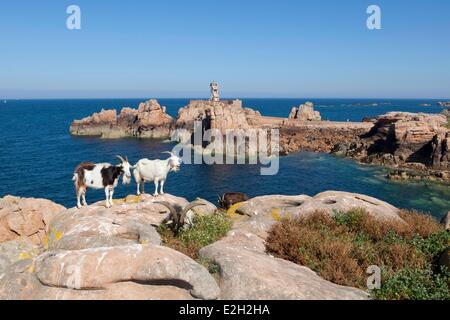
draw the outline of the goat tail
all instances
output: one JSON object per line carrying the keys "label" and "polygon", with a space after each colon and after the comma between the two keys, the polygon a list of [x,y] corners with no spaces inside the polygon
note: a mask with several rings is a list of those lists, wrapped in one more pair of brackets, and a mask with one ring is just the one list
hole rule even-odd
{"label": "goat tail", "polygon": [[73,182],[77,182],[78,180],[78,174],[76,173],[74,173],[72,180]]}

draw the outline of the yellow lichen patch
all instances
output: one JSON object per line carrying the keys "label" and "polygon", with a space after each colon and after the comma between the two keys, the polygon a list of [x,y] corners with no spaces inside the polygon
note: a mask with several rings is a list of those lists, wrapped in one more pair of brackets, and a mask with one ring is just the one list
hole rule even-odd
{"label": "yellow lichen patch", "polygon": [[272,208],[271,212],[272,218],[276,221],[281,221],[281,217],[282,218],[280,213],[280,209],[276,208]]}
{"label": "yellow lichen patch", "polygon": [[144,245],[144,246],[149,244],[149,241],[145,239],[141,240],[138,242],[142,245]]}
{"label": "yellow lichen patch", "polygon": [[113,199],[113,205],[120,205],[125,203],[125,199]]}
{"label": "yellow lichen patch", "polygon": [[141,202],[141,195],[137,196],[138,195],[130,195],[126,197],[125,200],[126,203],[137,203]]}
{"label": "yellow lichen patch", "polygon": [[28,270],[29,273],[34,273],[35,271],[35,267],[34,260],[33,262],[30,266]]}
{"label": "yellow lichen patch", "polygon": [[240,202],[238,203],[237,203],[231,206],[227,211],[227,215],[231,217],[238,215],[240,215],[236,212],[244,203],[245,202]]}
{"label": "yellow lichen patch", "polygon": [[21,252],[19,255],[20,260],[25,260],[32,259],[32,255],[30,253],[26,252]]}
{"label": "yellow lichen patch", "polygon": [[113,205],[130,204],[137,203],[141,202],[141,198],[140,194],[139,196],[134,195],[130,195],[125,198],[121,199],[113,199]]}
{"label": "yellow lichen patch", "polygon": [[50,241],[56,242],[60,240],[62,238],[63,234],[64,233],[53,228],[50,228],[49,234],[45,236],[43,240],[43,244],[45,249],[47,250],[49,246]]}
{"label": "yellow lichen patch", "polygon": [[47,235],[45,235],[42,242],[43,242],[44,249],[47,250],[48,248],[49,243],[49,239]]}
{"label": "yellow lichen patch", "polygon": [[285,218],[289,219],[290,217],[289,213],[285,213],[283,216],[281,209],[277,208],[272,208],[271,213],[272,218],[276,221],[279,222],[284,218]]}

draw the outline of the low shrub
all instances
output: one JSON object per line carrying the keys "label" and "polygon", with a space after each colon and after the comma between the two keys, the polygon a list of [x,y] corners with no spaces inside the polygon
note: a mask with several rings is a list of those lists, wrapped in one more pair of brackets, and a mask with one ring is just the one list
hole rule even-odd
{"label": "low shrub", "polygon": [[[284,218],[272,228],[267,239],[266,248],[268,252],[278,257],[309,267],[324,278],[337,284],[365,289],[368,275],[366,273],[367,268],[372,265],[379,266],[382,271],[383,288],[381,292],[373,294],[375,298],[384,298],[393,299],[397,298],[416,299],[441,297],[450,298],[449,289],[441,285],[448,278],[435,271],[435,264],[440,254],[449,244],[450,234],[430,216],[404,210],[399,214],[404,221],[379,221],[362,210],[353,210],[346,213],[337,213],[332,217],[326,213],[318,212],[309,216],[296,219]],[[410,275],[418,275],[414,285]],[[415,290],[412,285],[425,288],[422,290]]]}
{"label": "low shrub", "polygon": [[204,247],[217,241],[226,235],[231,228],[231,221],[224,212],[217,211],[216,214],[204,216],[195,216],[194,221],[194,227],[186,230],[182,230],[177,234],[165,226],[160,226],[158,230],[161,236],[162,242],[167,246],[179,251],[195,260],[199,259],[198,254],[199,250]]}

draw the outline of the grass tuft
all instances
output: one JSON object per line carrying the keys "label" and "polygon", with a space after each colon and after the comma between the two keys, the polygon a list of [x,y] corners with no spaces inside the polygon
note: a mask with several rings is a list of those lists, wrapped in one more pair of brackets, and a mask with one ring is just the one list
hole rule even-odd
{"label": "grass tuft", "polygon": [[198,253],[200,249],[213,243],[219,240],[226,235],[231,228],[232,223],[225,213],[218,211],[214,215],[201,216],[197,215],[194,219],[194,227],[186,230],[182,230],[177,234],[165,226],[160,226],[158,230],[161,236],[163,243],[167,246],[181,252],[195,260],[199,259]]}

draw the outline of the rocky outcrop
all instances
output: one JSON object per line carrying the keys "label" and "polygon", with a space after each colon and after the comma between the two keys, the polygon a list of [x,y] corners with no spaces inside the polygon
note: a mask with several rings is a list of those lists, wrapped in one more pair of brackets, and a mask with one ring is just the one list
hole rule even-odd
{"label": "rocky outcrop", "polygon": [[406,113],[402,112],[393,112],[377,117],[373,127],[369,133],[338,145],[334,148],[333,153],[354,158],[363,163],[371,163],[404,169],[390,177],[407,178],[411,176],[428,177],[443,180],[450,180],[450,132],[446,126],[447,120],[444,115]]}
{"label": "rocky outcrop", "polygon": [[[81,209],[67,209],[55,215],[47,226],[45,236],[45,247],[38,248],[31,243],[9,242],[0,245],[0,299],[186,299],[216,299],[219,295],[219,289],[214,279],[205,268],[185,255],[166,247],[161,246],[161,241],[156,229],[168,215],[167,207],[154,203],[155,200],[168,202],[175,206],[184,206],[189,203],[186,199],[168,195],[159,196],[156,200],[153,196],[144,195],[140,197],[131,196],[121,200],[115,200],[114,205],[111,209],[106,209],[103,201]],[[211,214],[212,204],[208,204],[200,214]]]}
{"label": "rocky outcrop", "polygon": [[[327,213],[334,216],[337,212],[344,213],[353,210],[362,209],[374,217],[381,220],[402,220],[399,216],[400,210],[386,202],[380,200],[369,196],[360,194],[336,191],[328,191],[319,194],[304,203],[295,210],[299,213],[297,214],[307,215],[318,211]],[[291,208],[288,213],[293,211]]]}
{"label": "rocky outcrop", "polygon": [[42,199],[32,199],[9,196],[5,196],[4,198],[0,198],[0,243],[27,237],[31,243],[42,246],[45,238],[45,230],[52,218],[66,209],[62,206],[54,203],[48,200]]}
{"label": "rocky outcrop", "polygon": [[210,122],[208,125],[211,129],[217,129],[224,133],[228,129],[247,129],[252,128],[251,120],[261,117],[260,113],[249,108],[243,108],[241,100],[224,100],[220,101],[192,100],[188,105],[180,109],[176,123],[176,128],[181,128],[193,131],[195,121],[201,121],[205,119]]}
{"label": "rocky outcrop", "polygon": [[295,119],[301,121],[322,121],[321,116],[319,112],[314,110],[314,104],[311,102],[305,102],[307,103],[301,105],[298,107],[293,107],[289,116],[289,119]]}
{"label": "rocky outcrop", "polygon": [[[240,218],[235,220],[233,228],[225,238],[200,250],[200,257],[218,265],[220,270],[216,281],[203,266],[179,252],[163,246],[155,228],[163,222],[168,215],[167,208],[153,201],[165,201],[182,208],[189,202],[185,199],[169,195],[154,197],[146,195],[139,197],[131,196],[121,200],[116,200],[112,208],[106,210],[103,201],[81,209],[66,209],[55,215],[47,225],[45,236],[46,247],[39,247],[24,238],[0,244],[0,299],[213,299],[367,299],[368,295],[364,291],[337,285],[323,279],[308,268],[268,255],[265,251],[265,239],[270,228],[284,216],[295,217],[319,210],[333,214],[340,209],[344,211],[357,207],[363,207],[376,216],[382,218],[397,218],[396,209],[381,201],[361,195],[333,192],[328,192],[312,197],[303,195],[295,196],[266,196],[250,199],[238,208]],[[214,214],[215,206],[208,202],[206,206],[196,208],[200,215]]]}
{"label": "rocky outcrop", "polygon": [[214,279],[205,268],[186,256],[169,248],[150,244],[148,245],[137,245],[95,248],[71,251],[56,251],[45,253],[37,258],[35,264],[37,277],[42,284],[51,287],[85,290],[97,290],[106,289],[109,285],[120,282],[155,283],[171,284],[189,290],[194,298],[205,299],[218,299],[219,289]]}
{"label": "rocky outcrop", "polygon": [[164,139],[169,138],[174,122],[173,118],[166,113],[165,107],[161,107],[157,101],[153,99],[140,104],[138,109],[123,108],[118,116],[116,110],[104,110],[89,117],[79,120],[75,120],[70,127],[70,131],[72,135],[85,136],[99,136],[105,138],[113,138],[130,137],[147,138]]}
{"label": "rocky outcrop", "polygon": [[288,261],[272,257],[265,253],[264,240],[251,233],[234,229],[227,237],[205,248],[200,251],[201,256],[212,260],[220,266],[220,279],[221,299],[233,300],[237,299],[244,300],[358,300],[368,299],[368,295],[360,290],[336,285],[321,278],[311,270]]}
{"label": "rocky outcrop", "polygon": [[318,210],[333,215],[337,212],[346,212],[351,209],[362,208],[368,211],[373,216],[382,220],[389,219],[401,219],[398,215],[398,209],[382,201],[363,195],[329,191],[312,197],[302,195],[296,196],[273,195],[254,198],[244,203],[236,210],[246,218],[236,218],[233,228],[225,238],[200,250],[200,255],[205,258],[210,259],[220,267],[220,276],[219,281],[222,299],[286,299],[319,300],[331,299],[336,300],[353,300],[368,299],[367,293],[358,289],[340,286],[324,280],[308,268],[268,255],[265,250],[265,240],[268,232],[273,225],[279,222],[282,217],[288,216],[293,218],[309,214]]}
{"label": "rocky outcrop", "polygon": [[450,107],[450,101],[443,101],[436,103],[439,105],[437,106],[446,107]]}
{"label": "rocky outcrop", "polygon": [[345,144],[349,141],[355,140],[354,138],[368,133],[374,124],[367,122],[356,123],[348,122],[305,122],[294,120],[286,121],[280,128],[280,154],[284,155],[301,150],[316,152],[330,153],[334,149],[336,145]]}

